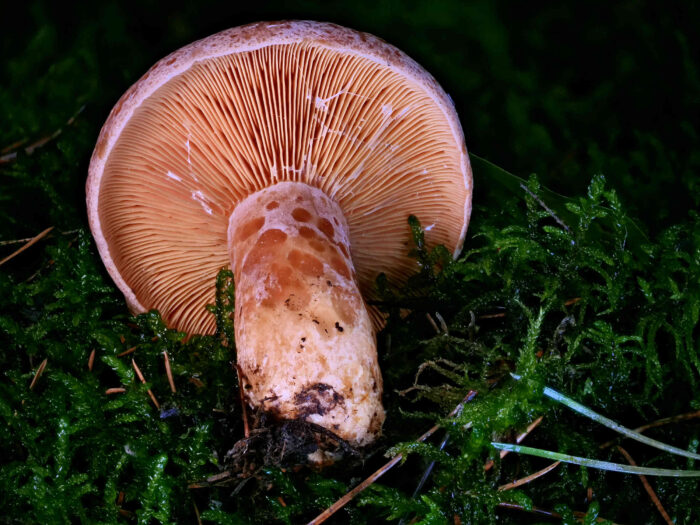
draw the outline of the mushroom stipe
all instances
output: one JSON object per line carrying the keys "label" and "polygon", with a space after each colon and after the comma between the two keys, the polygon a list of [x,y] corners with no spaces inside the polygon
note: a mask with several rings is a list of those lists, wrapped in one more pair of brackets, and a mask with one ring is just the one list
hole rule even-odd
{"label": "mushroom stipe", "polygon": [[382,382],[377,360],[376,341],[372,324],[357,284],[350,254],[347,224],[340,208],[319,189],[297,182],[282,182],[250,195],[239,204],[230,218],[228,235],[235,283],[235,331],[237,354],[246,396],[251,406],[259,406],[283,419],[299,419],[320,425],[335,432],[341,438],[360,446],[373,442],[382,427],[384,412],[381,404]]}
{"label": "mushroom stipe", "polygon": [[[303,21],[252,24],[228,30],[182,48],[157,63],[120,99],[103,127],[91,161],[87,186],[87,203],[91,228],[104,263],[135,313],[157,308],[169,326],[190,334],[213,333],[216,325],[204,306],[213,302],[215,275],[221,267],[232,266],[235,284],[235,335],[243,392],[247,404],[290,427],[289,420],[320,426],[353,448],[369,445],[379,436],[384,418],[375,333],[383,321],[378,311],[365,305],[380,271],[397,284],[418,268],[406,249],[411,234],[406,219],[413,213],[425,226],[428,245],[445,244],[457,255],[462,248],[471,209],[471,171],[461,127],[451,100],[429,74],[401,51],[375,37],[331,24]],[[321,452],[309,454],[311,462],[326,462]]]}

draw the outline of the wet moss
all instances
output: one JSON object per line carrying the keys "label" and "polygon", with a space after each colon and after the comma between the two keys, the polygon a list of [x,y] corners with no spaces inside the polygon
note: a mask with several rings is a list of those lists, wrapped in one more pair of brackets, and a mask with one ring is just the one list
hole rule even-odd
{"label": "wet moss", "polygon": [[[391,3],[359,2],[351,11],[346,4],[301,2],[294,11],[273,2],[226,12],[174,4],[167,24],[155,32],[156,8],[147,4],[132,10],[111,1],[89,14],[77,4],[62,10],[39,1],[18,15],[15,30],[0,31],[0,116],[0,155],[17,154],[0,165],[0,240],[30,237],[49,226],[56,227],[46,239],[0,267],[0,499],[3,523],[195,523],[198,514],[205,523],[298,523],[312,518],[386,461],[384,454],[403,453],[405,460],[340,513],[339,522],[366,523],[418,519],[425,523],[520,523],[541,521],[533,507],[555,511],[571,524],[577,511],[626,523],[662,523],[637,478],[565,465],[516,491],[498,492],[498,486],[545,467],[541,460],[511,454],[502,460],[489,442],[512,439],[540,415],[545,417],[527,439],[527,445],[623,463],[615,447],[598,448],[614,434],[546,400],[541,393],[546,384],[632,428],[661,417],[699,410],[700,218],[692,209],[700,205],[698,129],[694,121],[699,91],[693,8],[663,11],[653,4],[548,7],[530,12],[497,3],[444,2],[438,11],[416,2],[398,16]],[[85,223],[83,188],[87,164],[100,126],[118,95],[156,60],[178,46],[222,28],[261,18],[327,18],[379,34],[424,63],[447,86],[462,116],[471,148],[518,172],[541,174],[523,181],[474,156],[475,207],[464,253],[455,261],[444,248],[426,248],[418,220],[408,221],[421,270],[401,289],[379,278],[379,305],[390,317],[379,339],[388,415],[383,440],[361,458],[318,473],[297,466],[300,457],[274,462],[264,440],[256,443],[257,456],[231,463],[244,432],[234,364],[232,277],[226,269],[218,275],[216,303],[208,309],[217,319],[217,335],[190,337],[166,328],[156,311],[133,318],[104,270]],[[697,480],[651,480],[662,503],[677,523],[700,522]],[[700,437],[699,419],[686,419],[648,430],[649,435],[689,450],[697,450]],[[637,464],[692,469],[691,463],[624,442]],[[471,389],[478,393],[456,417],[445,417]],[[443,429],[422,445],[412,441],[437,421]],[[177,391],[171,392],[162,353],[168,354]],[[297,434],[284,425],[275,430],[291,444]],[[435,464],[419,493],[413,493],[430,463]],[[132,359],[137,362],[147,384],[136,380]],[[30,390],[32,379],[44,359],[47,366]],[[35,150],[23,148],[60,132]],[[2,244],[0,258],[21,244]],[[560,32],[572,20],[570,35]],[[563,198],[546,187],[574,196]],[[504,502],[526,510],[505,509]]]}

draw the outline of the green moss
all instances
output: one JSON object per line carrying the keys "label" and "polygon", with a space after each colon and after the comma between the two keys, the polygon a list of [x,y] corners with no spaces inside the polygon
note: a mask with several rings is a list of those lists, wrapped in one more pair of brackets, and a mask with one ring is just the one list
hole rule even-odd
{"label": "green moss", "polygon": [[[662,523],[637,478],[565,465],[516,491],[499,492],[498,486],[543,468],[541,460],[512,454],[501,460],[490,441],[510,441],[540,414],[545,418],[526,440],[528,446],[623,463],[614,447],[598,448],[614,434],[542,397],[545,384],[630,427],[699,408],[700,216],[692,211],[700,202],[697,108],[700,78],[692,50],[697,49],[696,8],[661,10],[654,4],[519,7],[506,3],[444,1],[436,10],[423,3],[359,2],[355,4],[302,2],[292,9],[276,2],[247,7],[174,4],[164,24],[154,4],[127,7],[111,1],[90,12],[77,4],[61,8],[40,1],[19,11],[14,30],[0,31],[0,115],[0,149],[23,139],[24,147],[61,129],[61,134],[29,154],[20,147],[15,160],[0,164],[0,240],[29,237],[53,225],[52,235],[0,268],[0,501],[3,523],[190,523],[199,515],[204,523],[300,523],[318,514],[386,461],[385,454],[403,453],[405,460],[338,514],[340,522],[365,523],[418,519],[422,523],[536,523],[538,515],[497,507],[502,503],[558,511],[565,523],[576,523],[574,511],[625,523]],[[442,247],[427,249],[418,220],[408,220],[420,269],[402,288],[379,278],[379,306],[389,314],[388,327],[378,336],[388,415],[383,440],[358,464],[350,463],[318,473],[256,465],[250,479],[227,476],[227,453],[243,437],[231,320],[234,293],[230,271],[218,273],[216,302],[208,310],[216,319],[216,336],[188,338],[166,327],[156,311],[132,318],[104,269],[87,228],[83,202],[86,167],[101,123],[120,94],[157,59],[179,46],[224,27],[258,19],[306,17],[331,20],[373,32],[402,47],[434,73],[455,99],[471,148],[513,171],[540,174],[522,180],[475,156],[475,205],[464,253],[456,260]],[[660,479],[651,481],[666,509],[678,523],[700,522],[697,480]],[[700,428],[692,419],[649,430],[649,436],[697,452]],[[698,468],[692,462],[624,442],[639,465],[683,469]],[[456,417],[445,418],[470,389],[478,393]],[[172,394],[164,369],[163,353],[167,351],[178,392]],[[414,439],[437,421],[443,428],[424,444]],[[33,389],[28,388],[41,361],[48,363]],[[413,493],[430,463],[435,464],[420,492]],[[136,360],[148,383],[136,380],[131,360]],[[0,259],[20,245],[0,245]],[[150,388],[161,405],[157,411],[147,393]],[[105,394],[117,386],[125,393]]]}

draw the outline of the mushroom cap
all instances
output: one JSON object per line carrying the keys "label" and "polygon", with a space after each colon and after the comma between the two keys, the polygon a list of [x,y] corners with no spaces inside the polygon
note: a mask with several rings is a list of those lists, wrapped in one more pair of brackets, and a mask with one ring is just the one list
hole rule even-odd
{"label": "mushroom cap", "polygon": [[427,245],[445,244],[456,255],[461,251],[471,210],[472,176],[462,130],[452,101],[431,75],[401,51],[374,36],[331,24],[306,21],[255,23],[227,30],[190,44],[161,59],[122,96],[104,124],[91,159],[86,189],[89,223],[105,266],[135,313],[157,308],[169,326],[190,333],[214,333],[216,321],[204,308],[214,302],[216,271],[230,264],[227,242],[228,220],[237,203],[250,194],[281,181],[298,181],[321,189],[339,204],[348,222],[352,256],[363,295],[371,297],[376,276],[383,271],[392,282],[400,282],[417,270],[417,262],[409,256],[411,239],[406,217],[414,213],[425,227]]}

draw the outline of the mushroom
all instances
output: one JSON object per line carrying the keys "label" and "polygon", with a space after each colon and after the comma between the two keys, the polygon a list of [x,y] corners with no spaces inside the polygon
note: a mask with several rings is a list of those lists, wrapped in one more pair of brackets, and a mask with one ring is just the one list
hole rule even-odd
{"label": "mushroom", "polygon": [[184,47],[158,62],[120,98],[102,129],[91,160],[87,185],[89,223],[105,266],[135,313],[157,308],[170,327],[192,334],[212,334],[216,323],[204,306],[214,301],[216,271],[230,264],[235,282],[235,342],[246,402],[279,418],[302,420],[320,425],[357,447],[370,444],[379,435],[384,418],[375,331],[382,325],[381,315],[365,305],[380,271],[396,283],[417,270],[416,261],[410,257],[409,213],[417,216],[425,227],[427,244],[445,244],[458,255],[466,233],[471,203],[471,172],[463,135],[452,101],[429,74],[402,52],[374,36],[327,23],[291,21],[253,24],[224,31]]}

